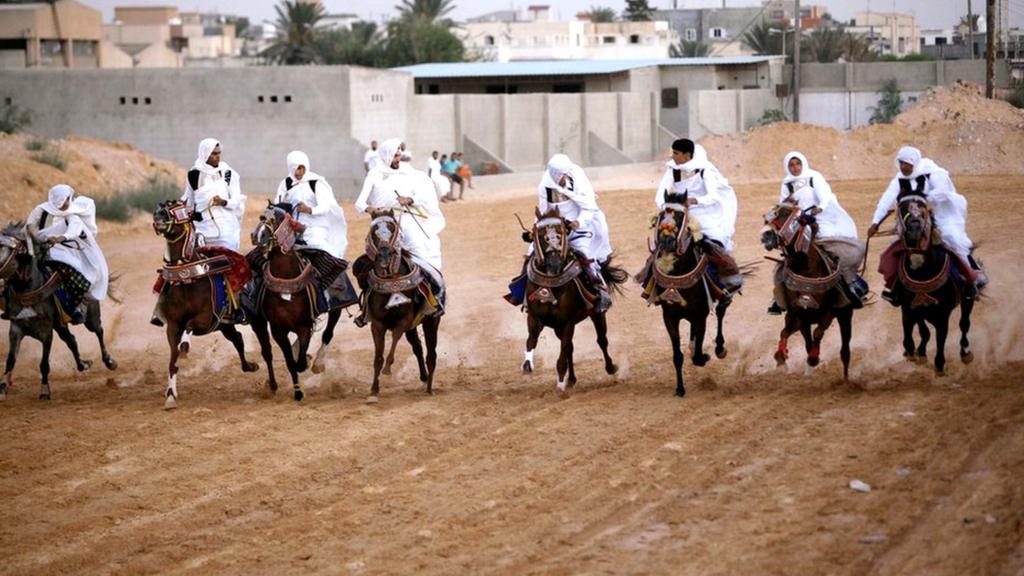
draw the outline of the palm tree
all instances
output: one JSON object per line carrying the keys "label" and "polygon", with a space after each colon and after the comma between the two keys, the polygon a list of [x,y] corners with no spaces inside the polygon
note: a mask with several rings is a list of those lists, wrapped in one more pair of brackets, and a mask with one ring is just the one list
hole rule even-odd
{"label": "palm tree", "polygon": [[263,52],[263,56],[275,64],[294,65],[318,63],[320,59],[317,50],[315,28],[317,24],[325,15],[325,11],[321,3],[308,3],[297,0],[283,0],[275,8],[278,17],[276,23],[278,30],[278,37],[273,45]]}
{"label": "palm tree", "polygon": [[846,34],[841,27],[828,29],[822,28],[816,29],[808,36],[804,38],[801,47],[803,56],[800,60],[808,60],[813,62],[828,63],[835,62],[844,55],[843,49],[844,45],[843,41]]}
{"label": "palm tree", "polygon": [[681,43],[670,45],[669,54],[671,58],[681,58],[706,57],[711,55],[711,49],[709,45],[703,42],[682,40]]}
{"label": "palm tree", "polygon": [[626,8],[623,14],[623,19],[630,21],[649,21],[653,20],[653,12],[647,0],[626,0]]}
{"label": "palm tree", "polygon": [[455,9],[454,0],[402,0],[397,6],[400,18],[407,20],[434,22],[442,19]]}
{"label": "palm tree", "polygon": [[970,26],[970,30],[973,32],[979,32],[979,24],[980,14],[970,14],[968,19],[968,16],[961,16],[959,24],[963,26]]}
{"label": "palm tree", "polygon": [[770,24],[766,22],[760,22],[749,29],[742,37],[742,43],[752,50],[758,55],[780,55],[782,52],[782,36],[783,32],[781,27],[775,24]]}
{"label": "palm tree", "polygon": [[848,62],[860,62],[873,61],[877,59],[877,53],[873,50],[870,42],[866,35],[844,32],[840,42],[841,50],[844,59]]}
{"label": "palm tree", "polygon": [[594,7],[593,5],[587,13],[589,16],[591,22],[596,23],[608,23],[616,21],[616,13],[614,9],[606,7]]}

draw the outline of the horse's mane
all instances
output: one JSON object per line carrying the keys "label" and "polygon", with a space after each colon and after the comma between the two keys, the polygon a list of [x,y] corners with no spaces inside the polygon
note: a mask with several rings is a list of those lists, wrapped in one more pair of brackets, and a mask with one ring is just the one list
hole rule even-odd
{"label": "horse's mane", "polygon": [[12,237],[21,237],[24,232],[25,223],[21,221],[10,221],[0,230],[0,234]]}

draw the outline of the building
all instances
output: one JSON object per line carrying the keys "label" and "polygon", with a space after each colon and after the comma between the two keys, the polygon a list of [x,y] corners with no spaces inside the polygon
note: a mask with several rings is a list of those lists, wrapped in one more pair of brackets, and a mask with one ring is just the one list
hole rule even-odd
{"label": "building", "polygon": [[357,14],[345,13],[340,14],[328,14],[322,17],[317,24],[318,28],[333,30],[346,30],[351,29],[352,25],[361,19]]}
{"label": "building", "polygon": [[900,57],[920,53],[921,41],[921,32],[915,21],[915,17],[911,15],[895,13],[867,12],[857,12],[847,31],[852,33],[865,35],[879,54]]}
{"label": "building", "polygon": [[[765,14],[768,21],[783,23],[787,28],[795,26],[795,0],[769,0],[765,5]],[[827,9],[823,6],[804,4],[800,7],[801,29],[812,29],[819,28],[830,19]]]}
{"label": "building", "polygon": [[0,68],[97,68],[102,66],[100,44],[103,37],[102,18],[99,11],[73,0],[60,0],[54,3],[0,4]]}
{"label": "building", "polygon": [[728,7],[726,8],[706,8],[667,10],[655,10],[654,15],[655,20],[665,20],[681,39],[690,42],[697,42],[708,45],[712,55],[722,56],[750,55],[754,53],[742,43],[742,37],[747,27],[763,18],[764,11],[763,7]]}
{"label": "building", "polygon": [[678,38],[665,21],[596,23],[585,20],[555,21],[548,6],[530,6],[522,18],[517,11],[501,11],[488,14],[465,23],[455,30],[470,51],[480,55],[482,60],[497,62],[566,60],[608,60],[664,58],[669,56],[670,46],[678,42]]}
{"label": "building", "polygon": [[218,14],[194,12],[180,12],[176,6],[115,6],[113,23],[104,26],[104,39],[112,45],[111,61],[115,63],[113,67],[164,67],[241,65],[242,39],[236,38],[234,17]]}

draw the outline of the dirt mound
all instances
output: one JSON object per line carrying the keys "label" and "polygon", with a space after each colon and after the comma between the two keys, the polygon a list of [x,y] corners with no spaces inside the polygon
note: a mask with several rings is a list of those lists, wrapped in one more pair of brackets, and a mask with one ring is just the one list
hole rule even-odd
{"label": "dirt mound", "polygon": [[[45,199],[47,190],[57,183],[67,183],[81,193],[93,197],[102,197],[136,188],[154,177],[164,177],[179,181],[183,179],[183,170],[172,162],[153,159],[127,144],[106,142],[74,136],[59,140],[50,140],[27,134],[0,135],[0,154],[4,159],[0,172],[0,188],[3,192],[3,201],[0,207],[0,220],[25,218],[34,206]],[[52,165],[63,163],[63,168]]]}
{"label": "dirt mound", "polygon": [[712,160],[730,178],[739,181],[776,180],[783,175],[782,160],[785,153],[796,148],[806,154],[812,166],[832,179],[860,179],[883,178],[894,172],[893,159],[900,146],[913,144],[954,174],[1024,174],[1024,164],[1019,151],[1024,150],[1024,112],[1003,101],[985,99],[980,86],[968,84],[957,84],[950,87],[939,87],[924,93],[913,107],[899,115],[893,124],[868,126],[845,133],[831,128],[784,122],[753,129],[741,135],[709,136],[702,141]]}

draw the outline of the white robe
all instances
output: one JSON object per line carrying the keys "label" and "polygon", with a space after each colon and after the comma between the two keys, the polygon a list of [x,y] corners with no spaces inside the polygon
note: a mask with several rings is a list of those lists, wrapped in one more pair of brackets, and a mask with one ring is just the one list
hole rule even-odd
{"label": "white robe", "polygon": [[[688,206],[688,213],[700,223],[702,233],[708,238],[720,242],[727,252],[732,252],[734,248],[733,238],[738,209],[736,194],[726,179],[708,160],[703,147],[697,144],[693,159],[682,165],[678,165],[671,161],[667,163],[668,168],[659,186],[655,196],[655,203],[659,210],[664,208],[666,191],[671,190],[675,193],[681,194],[686,193],[689,199],[696,199],[698,204]],[[680,182],[674,182],[673,169],[682,170],[684,174]]]}
{"label": "white robe", "polygon": [[[312,213],[298,213],[297,221],[307,227],[301,236],[307,246],[327,252],[337,258],[344,258],[347,247],[347,225],[342,208],[337,202],[332,189],[326,180],[314,173],[307,171],[300,182],[293,182],[292,188],[288,189],[286,184],[287,178],[280,182],[275,199],[275,203],[287,202],[295,206],[305,204],[311,208]],[[311,181],[316,181],[315,192],[310,185]]]}
{"label": "white robe", "polygon": [[[207,165],[201,168],[197,166],[193,167],[200,169],[198,189],[193,189],[187,178],[182,200],[186,201],[190,209],[202,214],[202,220],[195,223],[196,229],[204,238],[206,245],[227,247],[238,252],[240,244],[240,223],[244,214],[246,197],[240,192],[240,174],[221,161],[217,168]],[[214,206],[210,203],[216,195],[227,201],[227,206]],[[231,184],[226,183],[225,175],[229,169],[232,173]]]}
{"label": "white robe", "polygon": [[[570,245],[576,250],[598,263],[604,262],[611,254],[610,236],[606,216],[598,206],[596,194],[590,181],[580,166],[573,164],[566,172],[566,186],[561,186],[555,181],[549,171],[545,171],[538,187],[538,206],[542,215],[555,206],[559,209],[561,217],[569,221],[576,221],[579,227],[571,235]],[[556,197],[563,197],[562,201],[548,202],[547,188],[552,188]]]}
{"label": "white robe", "polygon": [[[928,204],[932,211],[934,222],[940,232],[944,244],[965,261],[974,245],[966,233],[967,209],[967,199],[957,192],[948,172],[936,165],[932,160],[924,158],[920,160],[915,167],[914,173],[908,178],[899,173],[889,184],[878,203],[872,222],[876,224],[880,223],[889,210],[896,207],[900,189],[899,179],[915,179],[921,175],[927,175],[924,190]],[[911,184],[916,187],[916,181]]]}
{"label": "white robe", "polygon": [[[848,239],[857,239],[858,235],[854,221],[841,205],[824,176],[820,173],[810,168],[805,158],[800,153],[792,153],[786,156],[787,173],[789,158],[798,157],[804,166],[800,176],[786,175],[780,189],[780,203],[786,201],[795,203],[802,211],[814,207],[821,209],[820,213],[815,216],[818,226],[817,237],[822,240],[841,238]],[[789,190],[789,184],[793,184],[793,194]]]}
{"label": "white robe", "polygon": [[45,211],[48,215],[46,227],[37,231],[36,236],[42,240],[52,237],[63,236],[67,238],[67,242],[51,246],[48,253],[48,259],[69,265],[81,273],[91,284],[88,296],[97,301],[105,299],[108,291],[109,272],[106,260],[96,240],[98,232],[95,219],[95,205],[92,199],[77,196],[66,211],[55,210],[49,202],[41,204],[34,209],[29,216],[28,222],[35,227],[40,221]]}
{"label": "white robe", "polygon": [[[374,209],[393,209],[400,226],[400,242],[403,249],[407,251],[419,265],[427,264],[438,272],[442,271],[442,254],[439,233],[445,228],[445,219],[440,209],[433,183],[426,174],[403,163],[398,169],[392,169],[382,163],[368,173],[361,191],[355,203],[355,209],[362,214]],[[399,195],[413,198],[413,204],[408,210],[399,204]]]}
{"label": "white robe", "polygon": [[380,158],[377,150],[367,149],[364,155],[364,165],[368,166],[368,171],[372,171],[375,167],[381,163],[381,159]]}
{"label": "white robe", "polygon": [[436,191],[439,196],[445,196],[450,192],[451,186],[451,182],[443,175],[440,162],[438,160],[431,157],[428,161],[427,166],[427,173],[431,180],[434,184]]}

